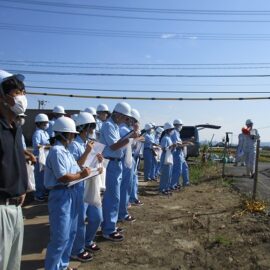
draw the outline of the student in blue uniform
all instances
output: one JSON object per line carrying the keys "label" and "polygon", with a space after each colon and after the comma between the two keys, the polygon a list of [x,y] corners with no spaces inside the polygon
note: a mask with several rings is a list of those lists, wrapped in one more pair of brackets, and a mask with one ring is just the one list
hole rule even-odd
{"label": "student in blue uniform", "polygon": [[[104,158],[109,160],[109,162],[106,171],[106,189],[104,193],[103,200],[103,220],[102,227],[103,237],[112,241],[121,241],[124,239],[123,235],[118,232],[116,225],[118,219],[120,196],[120,190],[122,174],[122,164],[121,159],[123,155],[123,147],[129,143],[129,138],[121,139],[119,131],[119,125],[125,122],[127,117],[131,117],[131,109],[130,105],[124,102],[117,103],[110,118],[103,124],[100,135],[100,142],[106,145],[103,154]],[[134,133],[133,137],[136,137],[136,133]]]}
{"label": "student in blue uniform", "polygon": [[79,198],[83,194],[79,194],[75,183],[75,185],[69,187],[68,184],[74,181],[87,177],[91,171],[89,168],[80,169],[72,154],[68,151],[68,146],[74,138],[74,134],[77,133],[74,121],[70,118],[66,117],[61,117],[56,120],[53,126],[53,130],[55,133],[56,143],[50,150],[49,154],[46,161],[45,174],[45,185],[48,190],[50,190],[48,204],[50,228],[50,241],[48,245],[45,261],[45,270],[61,270],[65,269],[70,270],[74,269],[68,266],[72,248],[77,229],[78,215]]}
{"label": "student in blue uniform", "polygon": [[179,119],[175,119],[173,123],[174,125],[174,129],[171,138],[174,144],[177,144],[176,150],[173,153],[173,158],[174,162],[172,176],[171,188],[174,190],[178,189],[181,187],[180,180],[181,175],[183,179],[183,186],[189,186],[189,170],[188,165],[185,159],[185,156],[183,148],[184,146],[187,142],[182,142],[180,135],[180,131],[182,130],[183,122]]}
{"label": "student in blue uniform", "polygon": [[170,193],[170,186],[172,174],[172,171],[173,163],[168,163],[166,160],[166,155],[171,155],[174,150],[175,146],[172,141],[170,136],[174,128],[174,126],[170,123],[166,122],[164,125],[164,130],[161,136],[160,141],[160,145],[162,149],[161,162],[160,160],[161,166],[161,172],[159,190],[163,195],[169,195]]}
{"label": "student in blue uniform", "polygon": [[33,154],[37,157],[37,162],[35,165],[35,170],[34,170],[36,186],[35,196],[35,200],[40,202],[44,202],[45,200],[46,190],[44,186],[44,172],[43,168],[40,167],[39,160],[39,149],[44,146],[46,150],[50,148],[49,135],[46,130],[47,130],[49,121],[48,117],[46,114],[40,113],[35,118],[36,129],[32,137]]}
{"label": "student in blue uniform", "polygon": [[[100,248],[94,243],[94,239],[97,231],[102,221],[102,206],[98,207],[93,205],[89,205],[84,203],[83,196],[85,187],[85,183],[81,182],[76,185],[79,194],[82,194],[79,198],[80,204],[78,210],[78,226],[75,240],[72,249],[71,258],[82,262],[86,262],[92,259],[91,253],[87,251],[96,251]],[[76,128],[79,133],[76,137],[74,141],[70,144],[68,148],[71,153],[74,157],[78,164],[80,168],[82,168],[89,154],[92,150],[94,143],[95,142],[88,139],[94,132],[96,125],[94,117],[89,113],[85,112],[81,112],[76,118]],[[88,220],[87,227],[85,224],[85,218],[87,216]],[[100,162],[102,161],[102,156],[99,154]],[[93,179],[88,181],[94,181]]]}
{"label": "student in blue uniform", "polygon": [[[122,160],[122,165],[123,169],[122,174],[122,178],[120,192],[120,202],[118,220],[123,221],[134,222],[136,219],[128,213],[128,208],[133,182],[133,178],[135,162],[132,156],[132,145],[134,142],[134,140],[131,140],[128,145],[124,148]],[[132,129],[139,132],[138,125],[136,125],[137,120],[133,117],[135,116],[137,119],[141,117],[140,116],[138,111],[132,108],[131,113],[131,117],[127,118],[127,122],[120,125],[120,134],[121,138],[128,134]]]}
{"label": "student in blue uniform", "polygon": [[[133,160],[132,169],[131,193],[130,194],[129,201],[132,205],[141,206],[144,204],[140,201],[138,197],[138,176],[137,171],[138,165],[140,158],[140,153],[143,146],[142,139],[143,141],[143,137],[141,137],[134,140],[132,144],[132,156]],[[134,129],[139,130],[140,130],[139,122],[140,120],[140,116],[139,112],[135,109],[132,109],[131,112],[132,117],[134,121]]]}
{"label": "student in blue uniform", "polygon": [[153,132],[153,126],[150,124],[146,124],[144,129],[146,130],[145,138],[143,155],[144,159],[144,180],[146,181],[150,181],[153,179],[154,181],[154,177],[153,173],[154,169],[154,158],[153,145],[155,145],[155,140]]}

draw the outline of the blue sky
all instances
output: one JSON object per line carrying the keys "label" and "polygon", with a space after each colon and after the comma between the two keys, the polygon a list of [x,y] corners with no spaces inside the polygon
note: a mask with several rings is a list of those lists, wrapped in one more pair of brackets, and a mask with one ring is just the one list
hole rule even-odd
{"label": "blue sky", "polygon": [[[0,0],[0,68],[10,70],[23,70],[71,72],[148,74],[178,74],[209,75],[270,74],[270,65],[257,65],[255,69],[224,69],[224,64],[215,69],[185,69],[160,69],[152,69],[157,64],[193,64],[270,63],[269,45],[270,40],[259,40],[254,36],[256,40],[203,40],[198,36],[202,33],[229,34],[237,37],[241,34],[252,35],[270,35],[270,22],[208,22],[120,19],[90,16],[59,14],[22,10],[17,8],[44,9],[54,11],[75,12],[96,15],[199,19],[214,20],[268,20],[268,16],[242,15],[198,15],[135,13],[113,11],[61,8],[28,4],[21,0],[21,3]],[[101,92],[50,90],[38,90],[29,86],[39,86],[131,90],[213,91],[269,91],[270,78],[169,78],[70,76],[40,75],[26,74],[26,83],[30,91],[93,95],[164,97],[227,97],[270,96],[270,94],[207,94],[137,93]],[[160,124],[180,118],[188,125],[208,123],[217,124],[223,126],[219,131],[207,130],[201,131],[201,139],[210,139],[215,134],[214,140],[220,140],[228,130],[234,133],[234,142],[247,117],[253,119],[263,141],[269,141],[270,121],[267,116],[269,111],[269,100],[260,101],[127,101],[141,112],[143,124],[150,121]],[[180,10],[270,11],[270,2],[245,0],[207,1],[152,0],[120,1],[116,0],[110,1],[79,1],[47,0],[52,3],[84,4],[115,7],[169,9]],[[25,25],[36,27],[44,26],[53,28],[57,27],[119,31],[160,32],[159,38],[102,37],[87,35],[41,33],[11,30],[10,24],[16,24],[15,28]],[[62,105],[67,108],[80,110],[90,106],[96,106],[101,103],[107,103],[111,109],[117,101],[106,99],[84,99],[35,96],[28,95],[29,108],[37,108],[39,99],[47,101],[46,108],[52,108],[56,105]],[[43,62],[122,63],[130,64],[139,63],[148,64],[145,69],[96,69],[73,67],[41,67],[29,65],[29,61]],[[22,60],[24,66],[12,65],[5,60]],[[187,39],[174,39],[177,33],[189,34]]]}

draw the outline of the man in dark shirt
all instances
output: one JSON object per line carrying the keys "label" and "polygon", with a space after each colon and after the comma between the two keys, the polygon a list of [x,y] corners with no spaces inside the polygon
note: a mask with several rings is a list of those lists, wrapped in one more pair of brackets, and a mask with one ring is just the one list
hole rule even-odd
{"label": "man in dark shirt", "polygon": [[25,158],[22,143],[22,132],[20,126],[16,126],[15,121],[16,116],[26,110],[27,104],[23,81],[24,77],[21,75],[13,75],[0,69],[0,270],[19,270],[20,266],[23,238],[23,220],[21,206],[24,200],[27,187],[28,178],[27,174]]}

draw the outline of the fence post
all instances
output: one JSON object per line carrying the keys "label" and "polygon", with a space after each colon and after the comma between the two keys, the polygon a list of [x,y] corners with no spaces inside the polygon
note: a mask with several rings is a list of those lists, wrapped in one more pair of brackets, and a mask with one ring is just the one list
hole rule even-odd
{"label": "fence post", "polygon": [[256,198],[257,189],[258,175],[258,167],[259,157],[260,145],[260,141],[258,138],[256,146],[256,155],[255,166],[255,170],[253,178],[254,179],[253,190],[252,199],[255,200]]}
{"label": "fence post", "polygon": [[227,142],[225,142],[223,153],[223,161],[222,174],[222,178],[226,177],[225,176],[225,168],[227,153]]}

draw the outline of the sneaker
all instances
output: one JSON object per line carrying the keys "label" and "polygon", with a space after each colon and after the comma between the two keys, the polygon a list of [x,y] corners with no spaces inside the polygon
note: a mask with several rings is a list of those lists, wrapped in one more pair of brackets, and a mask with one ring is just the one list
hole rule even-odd
{"label": "sneaker", "polygon": [[141,206],[145,204],[139,200],[136,200],[132,203],[130,204],[137,206]]}
{"label": "sneaker", "polygon": [[123,220],[128,222],[132,222],[136,221],[136,218],[135,218],[130,215],[129,215]]}
{"label": "sneaker", "polygon": [[71,259],[82,262],[82,263],[87,262],[92,260],[93,258],[92,254],[85,250],[84,251],[77,255],[71,255]]}
{"label": "sneaker", "polygon": [[92,244],[88,246],[85,246],[85,250],[91,252],[96,252],[101,250],[99,246],[95,243]]}
{"label": "sneaker", "polygon": [[37,197],[34,197],[34,200],[38,202],[45,202],[45,197],[41,196]]}
{"label": "sneaker", "polygon": [[108,240],[115,242],[120,242],[124,240],[124,236],[117,232],[114,232],[108,235],[104,235],[103,233],[103,237]]}

